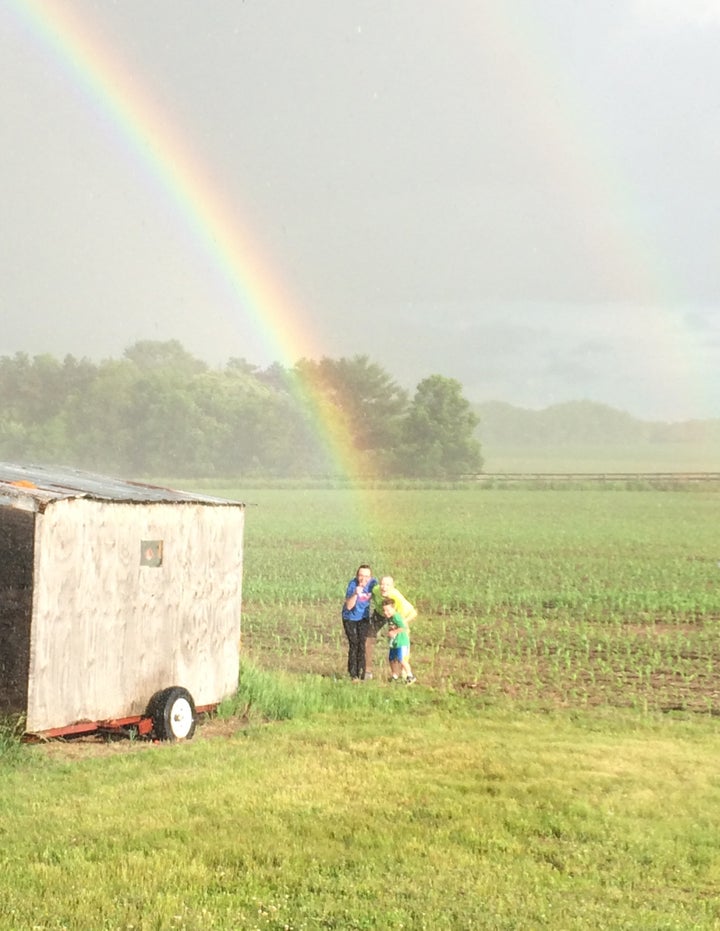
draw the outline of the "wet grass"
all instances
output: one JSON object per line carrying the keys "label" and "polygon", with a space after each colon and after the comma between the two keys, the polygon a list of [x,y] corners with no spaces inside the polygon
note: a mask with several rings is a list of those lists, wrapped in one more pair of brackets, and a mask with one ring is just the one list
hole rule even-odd
{"label": "wet grass", "polygon": [[[440,699],[420,690],[403,714],[362,707],[243,729],[177,746],[148,745],[123,755],[48,758],[43,747],[29,747],[26,765],[6,771],[1,785],[0,928],[113,929],[483,929],[712,929],[720,922],[718,832],[720,828],[720,789],[716,769],[720,736],[709,719],[679,721],[633,713],[556,711],[550,715],[518,710],[511,702],[478,710],[448,693]],[[357,696],[351,684],[337,681],[334,689]]]}

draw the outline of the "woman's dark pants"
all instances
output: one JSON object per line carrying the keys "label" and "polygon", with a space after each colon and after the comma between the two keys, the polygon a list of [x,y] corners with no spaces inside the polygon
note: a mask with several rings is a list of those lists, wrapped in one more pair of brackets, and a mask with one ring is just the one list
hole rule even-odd
{"label": "woman's dark pants", "polygon": [[365,651],[369,625],[368,620],[354,621],[343,620],[343,625],[348,641],[348,673],[352,679],[363,679],[366,671],[366,655]]}

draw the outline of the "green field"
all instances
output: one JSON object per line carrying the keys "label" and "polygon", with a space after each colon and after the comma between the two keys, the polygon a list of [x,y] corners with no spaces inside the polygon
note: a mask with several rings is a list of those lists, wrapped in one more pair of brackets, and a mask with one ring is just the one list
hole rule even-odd
{"label": "green field", "polygon": [[337,615],[345,584],[359,562],[369,560],[378,573],[390,573],[421,614],[413,629],[414,666],[426,685],[468,692],[475,699],[502,695],[550,706],[614,705],[645,709],[720,712],[720,584],[719,495],[700,492],[447,490],[367,490],[360,497],[341,491],[253,491],[241,496],[258,505],[247,510],[244,649],[264,666],[331,675],[342,673],[343,637]]}
{"label": "green field", "polygon": [[[720,728],[720,550],[717,493],[698,491],[407,489],[338,490],[215,488],[215,492],[248,501],[244,579],[243,664],[239,693],[185,745],[155,745],[132,740],[20,746],[8,731],[0,732],[0,929],[507,929],[711,929],[720,927]],[[356,686],[347,681],[339,609],[346,582],[365,559],[380,573],[390,573],[420,612],[413,626],[413,667],[421,682],[410,688],[385,682],[385,653],[376,655],[375,680]]]}

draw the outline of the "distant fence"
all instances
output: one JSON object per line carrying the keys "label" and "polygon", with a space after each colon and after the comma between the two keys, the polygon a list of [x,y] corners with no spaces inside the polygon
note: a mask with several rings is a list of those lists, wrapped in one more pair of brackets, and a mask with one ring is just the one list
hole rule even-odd
{"label": "distant fence", "polygon": [[657,485],[720,484],[720,472],[587,472],[558,473],[524,472],[499,472],[490,473],[467,474],[461,477],[466,481],[475,481],[483,483],[524,484],[545,484],[549,485],[566,484],[646,484]]}

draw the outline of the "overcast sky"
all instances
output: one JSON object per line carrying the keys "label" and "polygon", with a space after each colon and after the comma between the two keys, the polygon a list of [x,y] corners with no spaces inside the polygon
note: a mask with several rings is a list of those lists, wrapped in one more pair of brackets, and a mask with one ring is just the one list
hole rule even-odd
{"label": "overcast sky", "polygon": [[[603,402],[648,419],[720,417],[720,0],[212,0],[45,0],[37,4],[8,0],[0,5],[0,194],[2,205],[0,264],[0,356],[17,352],[116,358],[137,339],[178,339],[193,353],[216,365],[239,355],[258,365],[294,361],[293,350],[335,357],[367,352],[409,389],[433,372],[459,378],[472,401],[499,400],[534,408],[578,398]],[[238,230],[232,269],[219,258],[224,232],[203,227],[201,197],[191,191],[209,190]],[[245,261],[285,296],[243,287]],[[172,181],[174,154],[193,167],[192,183]],[[66,7],[78,18],[73,40],[64,16],[49,12]],[[280,332],[283,319],[305,342]]]}

